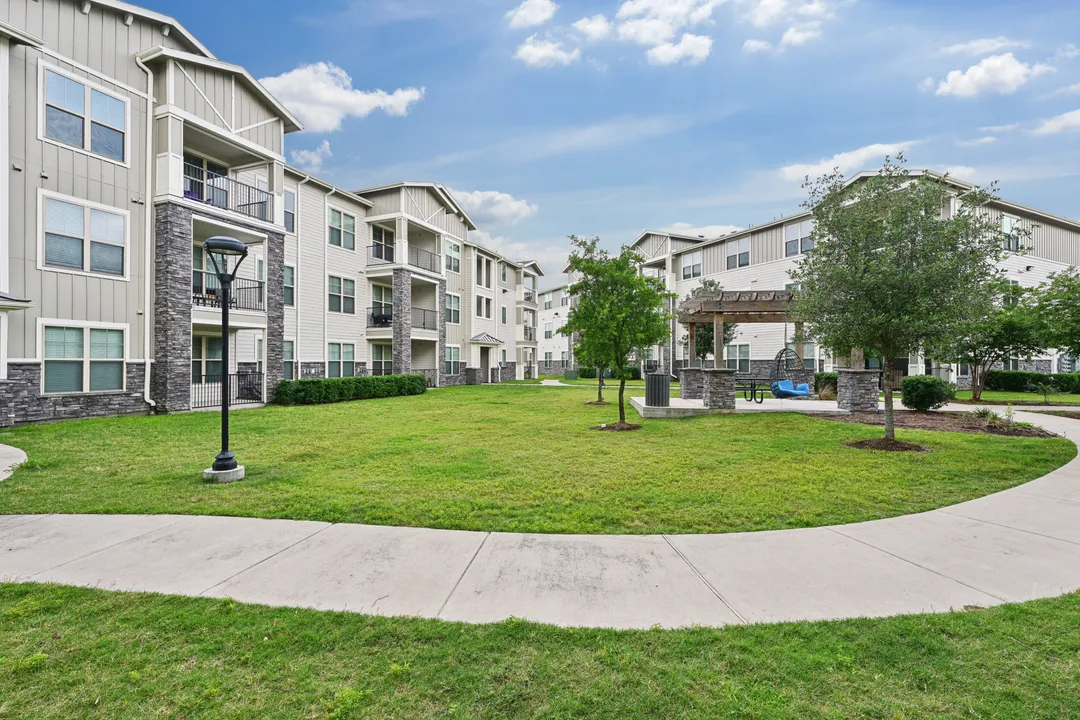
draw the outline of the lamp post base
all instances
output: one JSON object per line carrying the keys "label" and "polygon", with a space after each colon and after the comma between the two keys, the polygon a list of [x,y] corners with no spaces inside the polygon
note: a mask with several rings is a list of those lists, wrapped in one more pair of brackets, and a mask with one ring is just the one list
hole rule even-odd
{"label": "lamp post base", "polygon": [[245,466],[239,465],[232,470],[216,470],[212,468],[204,470],[203,477],[205,481],[222,484],[236,482],[244,479],[245,475]]}

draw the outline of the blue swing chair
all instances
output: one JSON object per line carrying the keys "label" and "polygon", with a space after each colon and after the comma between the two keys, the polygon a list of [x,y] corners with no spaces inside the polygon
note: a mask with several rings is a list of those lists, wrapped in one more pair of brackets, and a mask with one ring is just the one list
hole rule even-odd
{"label": "blue swing chair", "polygon": [[781,399],[808,397],[810,393],[809,381],[803,360],[791,348],[784,348],[776,357],[773,367],[771,389],[774,397]]}

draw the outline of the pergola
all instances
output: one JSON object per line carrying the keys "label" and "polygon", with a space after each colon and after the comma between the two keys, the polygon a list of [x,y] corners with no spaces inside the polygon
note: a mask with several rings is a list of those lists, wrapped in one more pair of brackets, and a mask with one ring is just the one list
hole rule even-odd
{"label": "pergola", "polygon": [[[722,363],[724,349],[723,340],[725,323],[794,323],[796,338],[801,338],[802,322],[791,316],[792,291],[768,291],[724,292],[705,294],[683,301],[679,306],[678,321],[689,326],[689,345],[692,355],[696,352],[696,324],[711,324],[714,328],[714,345],[713,352],[717,368]],[[805,347],[800,341],[794,348],[800,359],[804,358]]]}

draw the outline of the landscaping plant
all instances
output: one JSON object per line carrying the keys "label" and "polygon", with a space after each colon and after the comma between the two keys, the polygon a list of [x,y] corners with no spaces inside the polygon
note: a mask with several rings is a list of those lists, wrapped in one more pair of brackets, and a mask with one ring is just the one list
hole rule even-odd
{"label": "landscaping plant", "polygon": [[1035,293],[1035,303],[1040,317],[1045,323],[1048,345],[1068,354],[1075,358],[1080,358],[1080,269],[1072,267],[1067,270],[1050,275],[1048,281],[1040,286]]}
{"label": "landscaping plant", "polygon": [[[714,325],[710,323],[697,323],[695,329],[695,347],[693,353],[693,357],[701,361],[701,367],[704,367],[705,359],[714,352]],[[703,295],[711,295],[723,292],[723,288],[717,281],[710,279],[702,279],[701,284],[687,295],[686,300],[690,300]],[[738,325],[733,323],[729,324],[725,323],[723,345],[727,346],[733,342],[736,336]],[[723,358],[714,358],[715,367],[721,367],[723,363]],[[684,346],[689,350],[689,338]]]}
{"label": "landscaping plant", "polygon": [[902,381],[902,404],[909,409],[925,412],[946,406],[949,402],[955,399],[955,386],[935,376],[906,376]]}

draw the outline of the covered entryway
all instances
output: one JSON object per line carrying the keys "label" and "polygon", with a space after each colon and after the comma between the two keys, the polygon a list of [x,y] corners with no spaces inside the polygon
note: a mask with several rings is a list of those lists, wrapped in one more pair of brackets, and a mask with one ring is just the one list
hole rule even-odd
{"label": "covered entryway", "polygon": [[499,366],[494,359],[499,347],[503,344],[501,340],[487,333],[482,333],[473,337],[470,341],[474,346],[478,346],[479,358],[479,382],[484,384],[501,382],[501,374]]}

